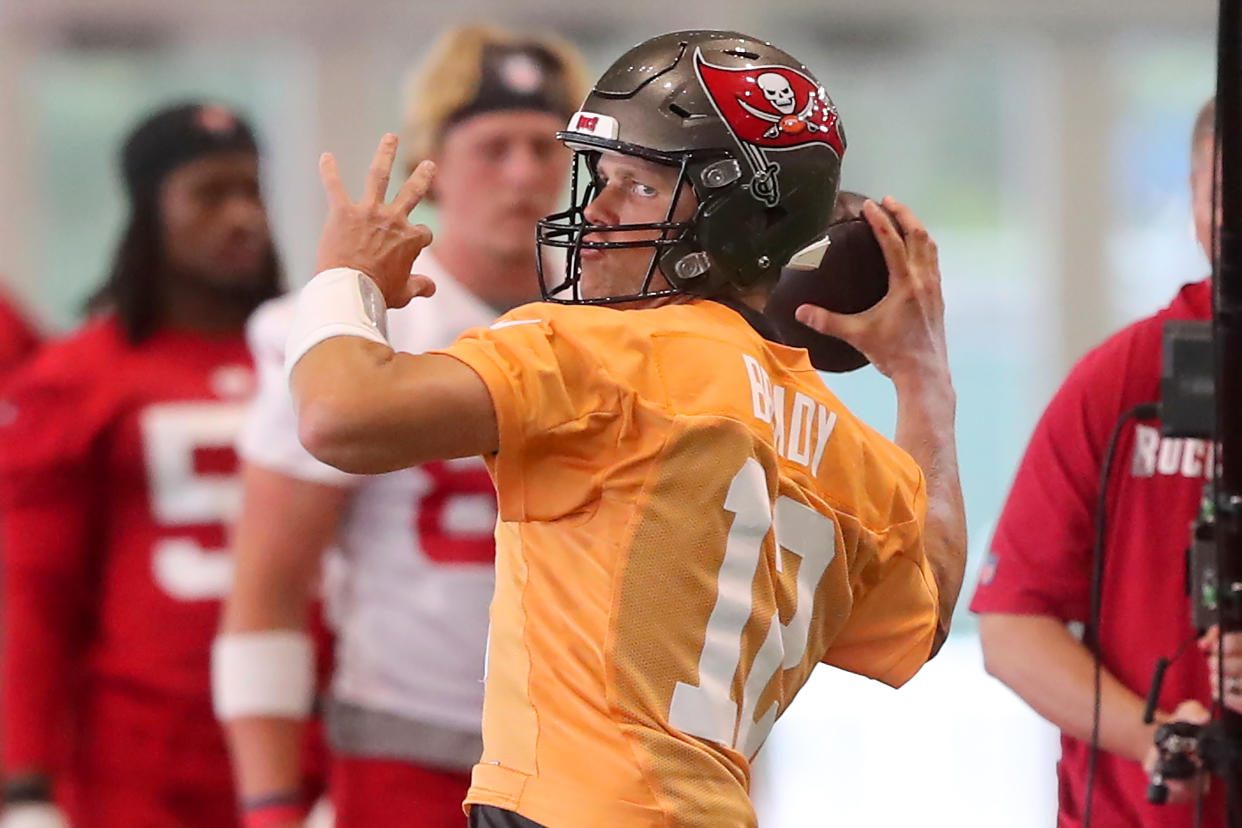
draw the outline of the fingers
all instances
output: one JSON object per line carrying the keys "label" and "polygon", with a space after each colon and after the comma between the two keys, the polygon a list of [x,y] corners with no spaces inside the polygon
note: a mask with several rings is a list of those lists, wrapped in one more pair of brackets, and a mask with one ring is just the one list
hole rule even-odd
{"label": "fingers", "polygon": [[1170,716],[1170,720],[1189,722],[1195,724],[1205,724],[1210,721],[1211,716],[1209,711],[1197,700],[1185,700],[1178,705]]}
{"label": "fingers", "polygon": [[1151,775],[1155,767],[1159,760],[1159,751],[1154,744],[1147,748],[1141,764],[1145,773]]}
{"label": "fingers", "polygon": [[883,199],[883,205],[897,220],[905,235],[906,246],[911,258],[928,277],[939,281],[938,249],[926,228],[911,209],[890,196]]}
{"label": "fingers", "polygon": [[411,274],[398,295],[392,297],[389,303],[389,308],[402,308],[415,298],[432,296],[436,291],[436,286],[433,280],[426,276],[418,274]]}
{"label": "fingers", "polygon": [[[1204,636],[1199,639],[1198,644],[1201,651],[1210,656],[1215,656],[1218,652],[1219,629],[1213,626]],[[1242,632],[1228,632],[1224,634],[1223,651],[1226,656],[1233,656],[1242,655]]]}
{"label": "fingers", "polygon": [[[1225,654],[1225,677],[1242,677],[1242,653]],[[1218,671],[1215,667],[1220,660],[1214,652],[1207,657],[1207,669],[1212,675],[1216,675]]]}
{"label": "fingers", "polygon": [[349,198],[341,179],[335,157],[330,153],[325,152],[320,156],[319,169],[323,186],[329,200],[330,205],[337,205],[349,203]]}
{"label": "fingers", "polygon": [[417,245],[420,251],[430,245],[434,238],[433,233],[427,225],[421,224],[416,225],[411,225],[409,231],[412,239]]}
{"label": "fingers", "polygon": [[1169,793],[1167,802],[1171,804],[1183,804],[1192,802],[1199,796],[1210,789],[1210,778],[1205,773],[1199,773],[1191,780],[1165,780]]}
{"label": "fingers", "polygon": [[385,203],[390,176],[396,155],[398,140],[394,134],[386,133],[381,140],[368,170],[363,200],[378,204]]}
{"label": "fingers", "polygon": [[890,196],[886,196],[882,201],[883,205],[896,219],[899,226],[904,233],[908,235],[917,231],[926,232],[926,228],[910,208]]}
{"label": "fingers", "polygon": [[1219,674],[1216,659],[1209,659],[1208,670],[1212,697],[1220,699],[1228,708],[1237,712],[1242,711],[1242,657],[1230,657],[1225,660],[1224,668],[1224,692],[1222,693],[1218,678]]}
{"label": "fingers", "polygon": [[[399,140],[393,133],[387,133],[381,139],[367,173],[362,202],[384,205],[397,150]],[[407,214],[423,199],[435,174],[435,165],[428,160],[419,164],[404,183],[393,203]],[[324,187],[332,204],[349,203],[349,198],[341,180],[335,157],[330,153],[324,153],[320,160],[320,172]]]}
{"label": "fingers", "polygon": [[[1234,677],[1242,677],[1242,654],[1236,654],[1232,655],[1226,655],[1223,661],[1225,678]],[[1213,676],[1218,675],[1218,658],[1214,655],[1210,655],[1208,661],[1208,665],[1209,673]]]}
{"label": "fingers", "polygon": [[795,318],[801,323],[821,334],[837,337],[849,342],[857,324],[857,319],[849,316],[829,311],[821,307],[810,304],[804,304],[795,309]]}
{"label": "fingers", "polygon": [[1219,627],[1213,624],[1203,636],[1198,639],[1198,647],[1202,652],[1207,653],[1215,649],[1217,645],[1217,640],[1219,636]]}
{"label": "fingers", "polygon": [[429,277],[419,274],[411,274],[409,281],[407,286],[410,292],[411,298],[422,297],[430,297],[435,294],[437,287],[434,281]]}
{"label": "fingers", "polygon": [[[1227,632],[1222,637],[1218,627],[1214,626],[1198,641],[1199,648],[1207,657],[1208,674],[1213,698],[1220,698],[1227,707],[1236,712],[1242,711],[1242,632]],[[1223,694],[1218,679],[1222,672],[1224,677]],[[1220,656],[1223,651],[1223,671]]]}
{"label": "fingers", "polygon": [[434,163],[428,160],[423,160],[414,170],[403,184],[393,202],[394,206],[402,210],[407,214],[423,200],[430,186],[436,171]]}
{"label": "fingers", "polygon": [[903,281],[908,277],[909,271],[906,255],[906,246],[889,216],[873,201],[869,199],[863,204],[863,216],[867,220],[880,247],[888,270],[890,283]]}

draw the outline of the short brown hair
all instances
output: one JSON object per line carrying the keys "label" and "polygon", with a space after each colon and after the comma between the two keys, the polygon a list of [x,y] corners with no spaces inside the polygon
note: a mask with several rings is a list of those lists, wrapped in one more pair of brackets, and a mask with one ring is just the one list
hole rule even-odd
{"label": "short brown hair", "polygon": [[404,163],[409,170],[436,151],[448,120],[462,108],[470,103],[478,92],[483,75],[484,52],[493,47],[529,46],[549,54],[558,66],[566,96],[565,115],[567,120],[589,89],[590,85],[584,60],[577,49],[561,38],[547,34],[523,35],[494,25],[477,23],[455,27],[446,31],[438,38],[422,61],[411,70],[406,88],[402,129]]}

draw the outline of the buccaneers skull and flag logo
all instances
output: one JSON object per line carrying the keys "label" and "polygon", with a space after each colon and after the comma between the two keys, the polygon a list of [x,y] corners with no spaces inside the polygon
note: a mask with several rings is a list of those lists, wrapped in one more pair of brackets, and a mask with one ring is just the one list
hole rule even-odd
{"label": "buccaneers skull and flag logo", "polygon": [[822,87],[807,75],[786,66],[760,66],[740,69],[719,66],[706,62],[700,50],[695,51],[695,68],[699,79],[717,112],[733,134],[752,172],[751,193],[766,204],[775,205],[781,200],[778,179],[779,165],[768,157],[768,152],[793,150],[815,143],[825,144],[840,157],[844,154],[845,144],[836,110]]}

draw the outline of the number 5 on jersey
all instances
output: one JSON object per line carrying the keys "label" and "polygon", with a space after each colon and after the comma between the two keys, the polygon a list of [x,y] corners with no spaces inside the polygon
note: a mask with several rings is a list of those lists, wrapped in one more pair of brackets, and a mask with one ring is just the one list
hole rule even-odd
{"label": "number 5 on jersey", "polygon": [[141,424],[153,519],[169,534],[154,543],[152,569],[155,583],[172,598],[185,601],[222,599],[231,586],[233,562],[229,549],[206,549],[190,535],[176,532],[179,527],[227,525],[238,516],[241,496],[240,480],[235,473],[201,473],[195,466],[196,451],[231,451],[246,410],[242,404],[215,402],[182,402],[151,405],[143,411]]}
{"label": "number 5 on jersey", "polygon": [[[784,495],[770,501],[763,466],[750,456],[732,480],[722,508],[733,516],[718,577],[716,599],[709,618],[698,666],[698,685],[678,681],[672,696],[668,723],[683,733],[730,747],[751,758],[764,742],[780,711],[774,701],[763,712],[756,709],[760,695],[779,671],[798,665],[805,656],[816,588],[836,553],[835,525],[831,519]],[[733,700],[731,689],[742,660],[743,632],[756,611],[753,598],[754,582],[762,560],[763,544],[770,532],[774,535],[776,571],[782,573],[780,548],[799,557],[795,612],[786,625],[773,610],[765,640],[754,657],[739,700]]]}

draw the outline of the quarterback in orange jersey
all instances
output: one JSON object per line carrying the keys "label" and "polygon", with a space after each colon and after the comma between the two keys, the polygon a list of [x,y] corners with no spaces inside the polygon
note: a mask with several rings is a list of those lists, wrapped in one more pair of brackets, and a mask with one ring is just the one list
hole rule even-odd
{"label": "quarterback in orange jersey", "polygon": [[560,138],[575,151],[578,175],[570,209],[541,221],[539,243],[565,250],[564,279],[543,278],[546,302],[517,309],[439,352],[397,355],[385,342],[381,311],[434,291],[431,280],[408,273],[431,233],[406,221],[435,172],[420,164],[390,204],[383,201],[397,141],[382,140],[359,203],[348,198],[330,154],[320,164],[331,207],[319,246],[319,273],[301,293],[285,355],[303,441],[312,454],[346,471],[374,473],[441,458],[482,455],[496,483],[500,511],[483,727],[484,749],[466,801],[473,826],[754,826],[749,766],[775,721],[820,661],[898,686],[911,677],[944,640],[963,574],[965,538],[936,249],[911,211],[889,200],[905,239],[874,202],[864,207],[890,267],[890,294],[871,310],[850,318],[803,306],[799,319],[862,350],[897,387],[898,421],[895,444],[862,424],[825,386],[803,350],[782,346],[760,312],[782,265],[812,260],[835,202],[845,143],[837,110],[810,71],[773,45],[733,32],[680,32],[654,38],[627,52],[601,77]]}

